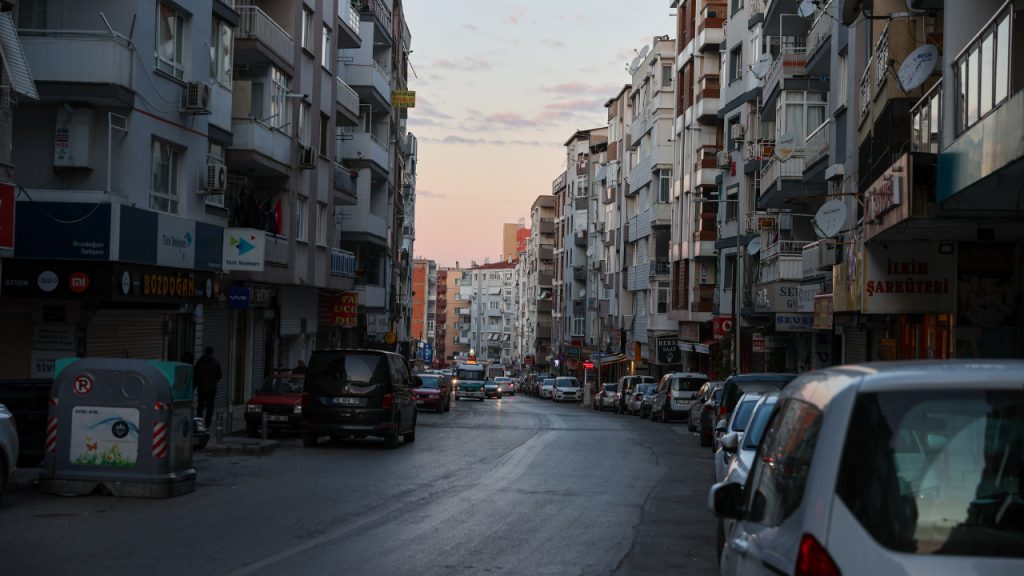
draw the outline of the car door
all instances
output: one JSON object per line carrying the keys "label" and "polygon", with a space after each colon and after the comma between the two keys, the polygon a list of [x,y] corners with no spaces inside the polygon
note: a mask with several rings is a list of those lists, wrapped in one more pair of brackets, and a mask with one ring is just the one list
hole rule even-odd
{"label": "car door", "polygon": [[727,535],[721,559],[721,574],[765,575],[792,574],[803,530],[800,524],[801,515],[797,513],[801,506],[811,461],[821,425],[822,415],[818,408],[802,400],[792,398],[782,401],[766,430],[750,471],[744,491],[745,497],[744,515]]}
{"label": "car door", "polygon": [[399,415],[399,431],[409,430],[412,426],[416,406],[412,391],[411,377],[403,359],[399,356],[388,355],[392,368],[392,393],[393,401]]}

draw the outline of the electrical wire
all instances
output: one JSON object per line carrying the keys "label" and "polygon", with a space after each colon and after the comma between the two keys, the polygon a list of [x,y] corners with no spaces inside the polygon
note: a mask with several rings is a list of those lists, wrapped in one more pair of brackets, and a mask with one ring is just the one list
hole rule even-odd
{"label": "electrical wire", "polygon": [[[102,204],[96,203],[88,213],[78,219],[67,220],[59,218],[51,214],[44,209],[40,208],[41,213],[52,221],[62,224],[76,224],[84,221],[90,218]],[[19,195],[22,193],[28,198],[30,202],[34,203],[36,202],[31,196],[27,189],[24,188],[21,184],[17,184],[17,188],[19,191]]]}

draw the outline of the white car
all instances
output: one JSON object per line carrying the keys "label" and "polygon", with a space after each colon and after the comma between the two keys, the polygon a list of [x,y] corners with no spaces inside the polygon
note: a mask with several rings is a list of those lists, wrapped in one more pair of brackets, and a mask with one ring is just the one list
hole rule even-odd
{"label": "white car", "polygon": [[0,501],[9,480],[16,468],[19,452],[19,441],[13,415],[4,405],[0,403]]}
{"label": "white car", "polygon": [[721,555],[721,574],[926,574],[930,576],[1024,574],[1024,547],[1022,543],[1024,462],[1024,360],[933,360],[840,366],[800,375],[782,390],[752,464],[746,484],[729,481],[712,486],[708,502],[717,516],[736,520]]}
{"label": "white car", "polygon": [[574,377],[560,376],[555,379],[555,384],[552,397],[555,402],[571,401],[574,402],[581,398],[581,388],[578,380]]}
{"label": "white car", "polygon": [[[714,455],[716,482],[722,482],[725,477],[728,468],[736,453],[736,447],[743,437],[757,403],[764,395],[759,392],[751,392],[743,395],[731,415]],[[727,447],[725,438],[731,434],[734,436],[730,440],[732,448]]]}
{"label": "white car", "polygon": [[539,396],[543,399],[550,399],[553,397],[553,393],[555,386],[556,378],[545,378],[540,388]]}

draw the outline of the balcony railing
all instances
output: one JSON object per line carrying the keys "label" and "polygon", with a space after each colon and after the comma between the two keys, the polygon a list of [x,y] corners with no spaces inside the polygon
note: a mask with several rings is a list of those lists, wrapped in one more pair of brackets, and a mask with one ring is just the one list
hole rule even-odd
{"label": "balcony railing", "polygon": [[867,117],[870,110],[870,106],[872,98],[872,84],[873,60],[869,59],[866,64],[860,81],[858,97],[859,122],[863,122]]}
{"label": "balcony railing", "polygon": [[651,277],[657,276],[661,276],[670,274],[671,264],[668,260],[653,260],[650,264],[650,271],[649,273]]}
{"label": "balcony railing", "polygon": [[830,119],[826,119],[820,126],[807,136],[804,147],[804,159],[805,165],[811,165],[823,157],[828,155],[830,124]]}
{"label": "balcony railing", "polygon": [[807,37],[807,46],[808,54],[814,54],[820,46],[830,38],[832,30],[832,25],[835,19],[835,12],[834,7],[836,3],[834,0],[829,0],[825,7],[818,10]]}
{"label": "balcony railing", "polygon": [[794,154],[789,160],[783,161],[773,156],[762,169],[761,176],[761,186],[762,192],[782,178],[802,178],[805,164],[804,159],[801,155]]}
{"label": "balcony railing", "polygon": [[336,77],[337,92],[336,97],[336,102],[345,109],[348,113],[357,118],[359,115],[359,108],[360,102],[358,94],[344,81],[340,77]]}
{"label": "balcony railing", "polygon": [[706,3],[701,10],[701,18],[698,24],[698,32],[710,28],[722,28],[726,18],[727,12],[727,5],[724,1],[720,3]]}
{"label": "balcony railing", "polygon": [[696,99],[698,102],[704,98],[720,98],[720,81],[718,75],[707,74],[700,78],[699,86],[696,95]]}
{"label": "balcony railing", "polygon": [[389,7],[382,0],[358,0],[359,11],[363,13],[372,13],[381,29],[387,31],[387,37],[390,42],[392,36],[392,14]]}
{"label": "balcony railing", "polygon": [[940,150],[941,134],[941,118],[942,82],[936,82],[922,97],[911,110],[912,151],[938,154]]}
{"label": "balcony railing", "polygon": [[808,56],[806,47],[784,47],[774,62],[765,80],[762,90],[762,98],[766,100],[775,90],[780,89],[782,79],[805,75]]}
{"label": "balcony railing", "polygon": [[782,255],[787,256],[794,256],[798,258],[802,257],[802,253],[805,246],[811,242],[807,241],[786,240],[781,240],[768,245],[760,251],[760,261],[765,262]]}
{"label": "balcony railing", "polygon": [[331,259],[331,274],[338,276],[347,276],[354,277],[356,268],[356,259],[354,253],[337,248],[332,248]]}
{"label": "balcony railing", "polygon": [[235,9],[240,14],[240,22],[236,34],[236,39],[253,39],[269,47],[273,53],[289,64],[293,63],[293,55],[294,43],[291,35],[287,32],[268,15],[256,6],[240,6]]}
{"label": "balcony railing", "polygon": [[131,42],[122,36],[105,31],[36,30],[19,29],[18,33],[28,65],[36,82],[76,82],[118,86],[134,91]]}
{"label": "balcony railing", "polygon": [[347,26],[358,34],[360,27],[360,18],[358,13],[350,3],[349,1],[343,0],[339,0],[338,5],[338,13],[339,19],[347,25]]}

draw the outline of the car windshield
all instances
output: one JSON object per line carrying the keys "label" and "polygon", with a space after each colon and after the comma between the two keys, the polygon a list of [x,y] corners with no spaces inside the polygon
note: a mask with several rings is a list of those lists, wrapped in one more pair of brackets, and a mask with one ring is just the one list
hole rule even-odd
{"label": "car windshield", "polygon": [[700,378],[673,378],[671,382],[671,390],[677,392],[691,392],[699,390],[700,388],[707,380]]}
{"label": "car windshield", "polygon": [[774,402],[763,402],[755,406],[755,410],[749,422],[744,435],[742,449],[749,450],[753,450],[759,445],[774,405]]}
{"label": "car windshield", "polygon": [[851,415],[835,491],[853,515],[880,545],[895,551],[917,554],[1024,557],[1024,390],[978,390],[982,382],[970,383],[971,390],[869,392],[858,396]]}
{"label": "car windshield", "polygon": [[548,379],[544,379],[543,384],[545,386],[554,386],[555,384],[555,379],[553,378],[546,378]]}
{"label": "car windshield", "polygon": [[326,352],[314,354],[306,373],[307,387],[317,391],[335,391],[347,385],[364,386],[388,382],[390,378],[390,363],[384,355],[368,353],[332,353]]}
{"label": "car windshield", "polygon": [[558,377],[556,386],[560,388],[578,388],[579,384],[576,378],[570,377]]}
{"label": "car windshield", "polygon": [[459,368],[456,372],[455,378],[459,380],[484,380],[484,372],[482,369],[466,368]]}
{"label": "car windshield", "polygon": [[297,394],[303,392],[304,375],[274,374],[264,380],[263,384],[259,391],[261,394]]}
{"label": "car windshield", "polygon": [[427,389],[440,389],[440,383],[441,379],[439,377],[431,375],[418,375],[418,381],[416,384],[416,388]]}
{"label": "car windshield", "polygon": [[607,392],[616,392],[617,390],[617,384],[605,384],[603,389]]}
{"label": "car windshield", "polygon": [[752,398],[748,397],[741,400],[738,405],[733,418],[731,430],[741,432],[745,431],[758,399],[758,397]]}

